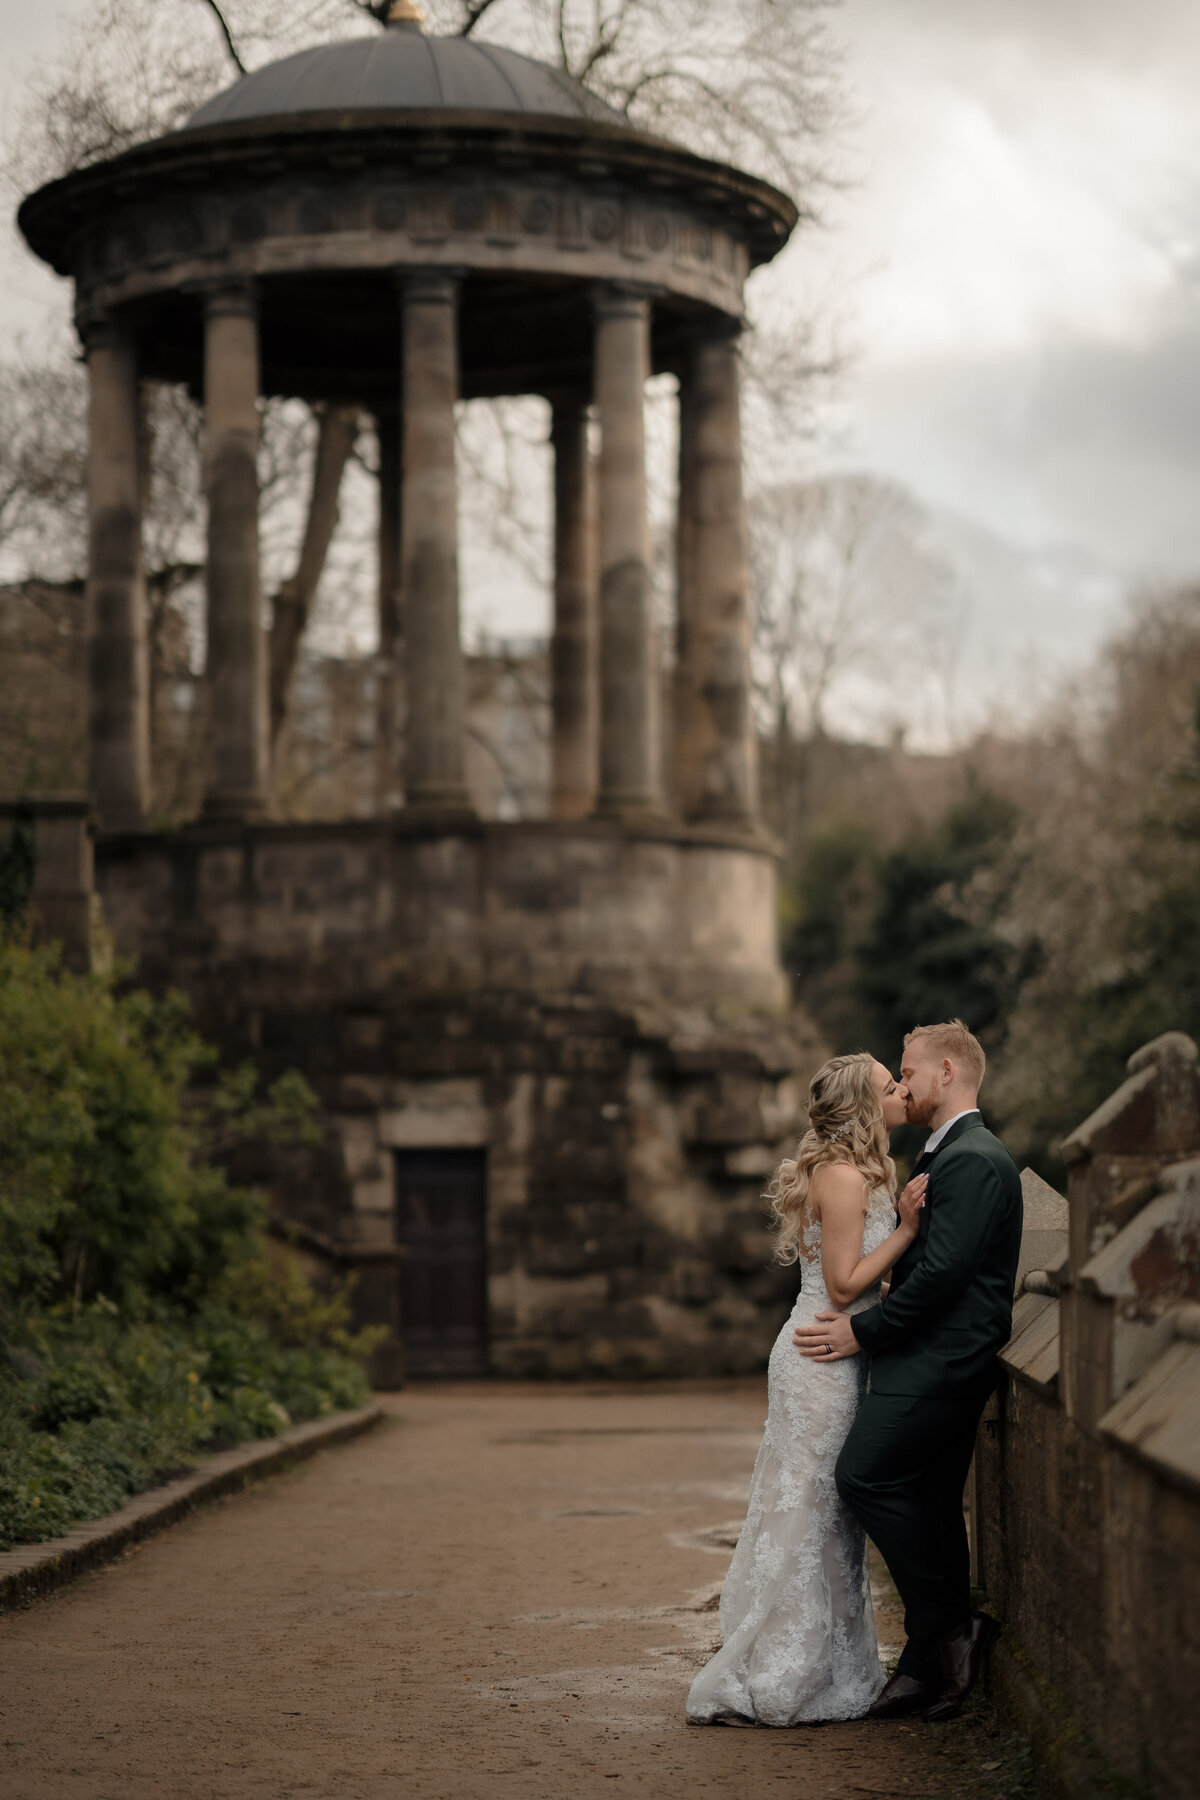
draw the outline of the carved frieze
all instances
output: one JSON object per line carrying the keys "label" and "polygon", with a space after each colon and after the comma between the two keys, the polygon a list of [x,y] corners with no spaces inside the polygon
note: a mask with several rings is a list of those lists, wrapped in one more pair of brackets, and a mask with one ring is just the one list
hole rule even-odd
{"label": "carved frieze", "polygon": [[670,221],[665,213],[655,213],[648,216],[645,223],[645,240],[647,249],[651,252],[657,254],[667,249],[671,239]]}
{"label": "carved frieze", "polygon": [[267,235],[267,219],[265,209],[252,199],[240,199],[233,204],[228,219],[230,240],[236,245],[254,244]]}
{"label": "carved frieze", "polygon": [[407,226],[407,235],[414,245],[433,246],[444,242],[451,231],[450,209],[452,196],[442,187],[422,185],[414,191]]}
{"label": "carved frieze", "polygon": [[310,194],[302,200],[299,210],[299,220],[300,228],[304,233],[323,234],[331,232],[335,227],[334,213],[326,197],[315,194]]}
{"label": "carved frieze", "polygon": [[404,229],[407,219],[407,202],[405,194],[398,190],[385,190],[376,196],[371,212],[372,221],[377,230],[390,233]]}
{"label": "carved frieze", "polygon": [[605,280],[632,278],[667,293],[678,291],[727,313],[741,314],[741,286],[750,265],[749,251],[733,227],[689,202],[608,183],[603,188],[530,172],[499,179],[478,170],[392,171],[351,169],[301,178],[286,169],[250,184],[191,194],[183,207],[173,195],[153,205],[130,203],[92,224],[79,246],[77,272],[81,289],[108,302],[212,277],[225,269],[245,275],[302,273],[306,268],[351,270],[444,262],[465,270],[516,270]]}
{"label": "carved frieze", "polygon": [[619,235],[621,228],[621,210],[615,201],[602,199],[591,203],[587,210],[587,220],[589,236],[597,243],[604,245],[612,242]]}
{"label": "carved frieze", "polygon": [[488,195],[480,188],[470,187],[452,195],[449,200],[448,208],[450,227],[457,232],[474,233],[482,230],[488,218]]}
{"label": "carved frieze", "polygon": [[584,247],[586,240],[584,208],[581,198],[576,192],[565,190],[560,197],[558,240],[559,246],[566,250],[578,250]]}
{"label": "carved frieze", "polygon": [[552,197],[547,193],[535,190],[521,195],[517,204],[518,217],[525,232],[534,237],[544,236],[549,230],[555,219],[555,206]]}
{"label": "carved frieze", "polygon": [[116,243],[117,260],[119,265],[125,267],[135,267],[147,260],[149,251],[148,234],[141,224],[131,221],[118,235]]}
{"label": "carved frieze", "polygon": [[185,256],[195,254],[202,248],[204,239],[203,225],[198,214],[190,209],[185,209],[172,215],[170,229],[172,246],[176,253]]}

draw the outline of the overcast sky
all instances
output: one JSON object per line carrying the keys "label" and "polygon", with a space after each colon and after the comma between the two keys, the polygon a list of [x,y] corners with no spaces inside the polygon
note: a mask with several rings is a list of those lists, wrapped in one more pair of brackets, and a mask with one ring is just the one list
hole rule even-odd
{"label": "overcast sky", "polygon": [[1005,537],[1033,547],[1064,543],[1091,550],[1135,576],[1200,574],[1200,6],[1193,0],[846,0],[841,19],[855,111],[849,159],[860,179],[834,209],[836,229],[794,250],[844,302],[862,359],[846,385],[845,424],[856,455],[906,481],[926,500],[961,510]]}
{"label": "overcast sky", "polygon": [[[778,277],[825,296],[860,354],[844,385],[827,458],[899,478],[929,507],[1057,572],[1039,602],[1036,581],[1021,604],[1046,619],[1047,642],[1059,660],[1086,654],[1111,622],[1124,589],[1148,579],[1200,576],[1200,69],[1200,4],[1195,0],[846,0],[838,18],[853,113],[842,159],[854,182],[831,208],[831,228],[796,241]],[[30,55],[53,49],[58,21],[81,0],[0,0],[8,104]],[[59,286],[9,247],[4,256],[0,325],[34,339],[48,316],[65,316]],[[989,602],[992,634],[1004,627],[1002,587]]]}

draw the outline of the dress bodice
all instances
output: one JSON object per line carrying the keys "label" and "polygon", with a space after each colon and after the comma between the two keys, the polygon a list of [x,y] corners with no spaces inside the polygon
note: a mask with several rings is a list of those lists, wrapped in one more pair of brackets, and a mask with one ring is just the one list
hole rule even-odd
{"label": "dress bodice", "polygon": [[[802,1274],[802,1290],[796,1305],[803,1303],[806,1312],[814,1307],[824,1311],[832,1306],[824,1281],[821,1260],[821,1228],[819,1219],[814,1216],[802,1230],[799,1263]],[[888,1188],[881,1185],[870,1191],[864,1221],[862,1255],[868,1256],[881,1246],[896,1228],[895,1202]],[[875,1304],[880,1296],[877,1283],[841,1310],[853,1314]]]}

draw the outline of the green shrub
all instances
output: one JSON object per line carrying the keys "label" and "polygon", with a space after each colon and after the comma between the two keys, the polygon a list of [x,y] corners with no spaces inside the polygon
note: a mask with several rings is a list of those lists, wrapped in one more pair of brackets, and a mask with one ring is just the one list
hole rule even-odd
{"label": "green shrub", "polygon": [[128,1410],[126,1399],[111,1375],[94,1362],[83,1360],[49,1372],[35,1389],[31,1423],[36,1430],[54,1432],[69,1423],[84,1423],[99,1417],[118,1417]]}
{"label": "green shrub", "polygon": [[[182,996],[156,998],[141,990],[119,991],[112,971],[77,977],[61,969],[55,949],[33,949],[11,933],[0,936],[0,1310],[67,1299],[78,1306],[101,1293],[132,1317],[157,1297],[194,1306],[241,1256],[249,1234],[262,1216],[258,1197],[230,1186],[212,1160],[248,1134],[311,1138],[314,1098],[298,1074],[287,1074],[258,1102],[253,1065],[216,1076],[214,1052],[192,1031]],[[201,1077],[209,1078],[203,1103],[196,1097]]]}
{"label": "green shrub", "polygon": [[213,1054],[190,1029],[183,1000],[120,990],[113,974],[71,975],[50,950],[33,949],[11,933],[0,936],[0,1548],[60,1534],[75,1522],[102,1515],[209,1449],[276,1434],[291,1423],[362,1403],[369,1392],[362,1365],[378,1334],[350,1335],[346,1291],[317,1295],[292,1256],[267,1252],[260,1197],[230,1185],[216,1160],[249,1133],[293,1140],[312,1136],[313,1099],[299,1075],[286,1076],[260,1101],[252,1066],[217,1075]]}
{"label": "green shrub", "polygon": [[[25,1320],[26,1342],[7,1351],[0,1396],[0,1548],[56,1535],[78,1521],[98,1516],[193,1461],[198,1453],[277,1434],[292,1424],[364,1403],[370,1392],[362,1364],[378,1333],[349,1334],[346,1291],[329,1298],[315,1295],[290,1256],[276,1272],[261,1250],[250,1250],[227,1291],[192,1314],[162,1308],[158,1318],[128,1325],[115,1306],[101,1299],[76,1313],[65,1306]],[[287,1315],[290,1341],[280,1334],[279,1315]]]}

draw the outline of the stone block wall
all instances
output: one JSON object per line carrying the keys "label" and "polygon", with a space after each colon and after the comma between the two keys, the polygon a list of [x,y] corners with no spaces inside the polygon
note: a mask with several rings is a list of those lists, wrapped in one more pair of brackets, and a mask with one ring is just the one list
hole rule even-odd
{"label": "stone block wall", "polygon": [[[803,1022],[720,1025],[674,1009],[626,1010],[582,1001],[554,1004],[475,996],[450,1004],[427,1000],[397,1011],[293,1008],[282,993],[256,1010],[257,1060],[268,1076],[285,1066],[300,1067],[319,1094],[327,1140],[314,1156],[260,1152],[237,1172],[271,1187],[281,1212],[334,1245],[344,1267],[373,1268],[371,1295],[360,1294],[361,1320],[397,1324],[378,1298],[379,1261],[396,1241],[393,1151],[482,1148],[487,1156],[487,1281],[489,1360],[493,1373],[513,1377],[633,1376],[742,1373],[761,1368],[795,1286],[796,1274],[773,1265],[761,1191],[803,1122],[800,1070],[814,1066],[820,1052]],[[224,1008],[222,1020],[206,1010],[200,1020],[235,1056],[249,1049],[243,1022]],[[399,1369],[394,1345],[388,1344],[376,1375]]]}
{"label": "stone block wall", "polygon": [[993,1667],[1000,1698],[1032,1737],[1051,1791],[1074,1795],[1125,1792],[1176,1800],[1195,1794],[1200,1757],[1200,1389],[1200,1074],[1192,1040],[1172,1032],[1130,1060],[1128,1081],[1063,1146],[1070,1170],[1069,1245],[1047,1241],[1049,1267],[1026,1273],[998,1393],[980,1425],[974,1476],[976,1575],[1006,1627]]}
{"label": "stone block wall", "polygon": [[[282,995],[257,1011],[257,1057],[266,1077],[285,1066],[300,1067],[320,1096],[327,1137],[319,1152],[258,1153],[236,1171],[269,1187],[282,1214],[335,1247],[339,1265],[358,1271],[358,1313],[363,1322],[399,1326],[391,1294],[379,1294],[397,1227],[392,1151],[482,1147],[488,1160],[488,1334],[491,1371],[511,1377],[719,1375],[761,1369],[795,1285],[795,1273],[772,1264],[763,1196],[766,1180],[802,1125],[800,1067],[813,1065],[820,1053],[803,1023],[719,1026],[670,1010],[627,1012],[596,1004],[498,1003],[496,996],[416,1005],[395,1013],[292,1010]],[[237,1056],[248,1048],[227,1011],[223,1030],[211,1012],[200,1019]],[[390,1340],[375,1371],[381,1385],[397,1379],[399,1354]]]}
{"label": "stone block wall", "polygon": [[723,828],[635,827],[591,820],[576,823],[416,820],[402,816],[391,823],[234,828],[196,827],[169,834],[104,839],[96,879],[118,948],[137,957],[149,979],[202,969],[208,978],[240,982],[249,996],[258,978],[303,984],[316,1002],[332,996],[480,992],[585,995],[641,1004],[658,1001],[774,1014],[787,1003],[787,983],[777,960],[774,855],[765,840]]}
{"label": "stone block wall", "polygon": [[486,1364],[506,1376],[724,1374],[761,1368],[797,1279],[772,1264],[762,1189],[803,1123],[803,1094],[821,1052],[807,1021],[778,1010],[785,987],[774,946],[773,861],[762,845],[715,832],[489,824],[416,829],[405,823],[194,832],[101,841],[97,877],[117,949],[138,959],[142,979],[188,992],[199,1028],[232,1060],[253,1057],[265,1079],[297,1067],[319,1095],[325,1140],[316,1152],[243,1151],[236,1173],[271,1189],[283,1229],[330,1267],[355,1271],[360,1319],[389,1328],[374,1374],[382,1386],[401,1378],[396,1153],[477,1150],[486,1156]]}
{"label": "stone block wall", "polygon": [[[976,1471],[981,1573],[990,1603],[1007,1625],[993,1671],[1002,1700],[1033,1737],[1040,1759],[1059,1791],[1075,1794],[1127,1791],[1177,1800],[1192,1796],[1200,1746],[1195,1698],[1200,1665],[1200,1498],[1115,1442],[1095,1441],[1074,1427],[1054,1400],[1018,1378],[1006,1385],[1001,1411],[981,1426]],[[1134,1784],[1130,1790],[1111,1785],[1114,1774]]]}

